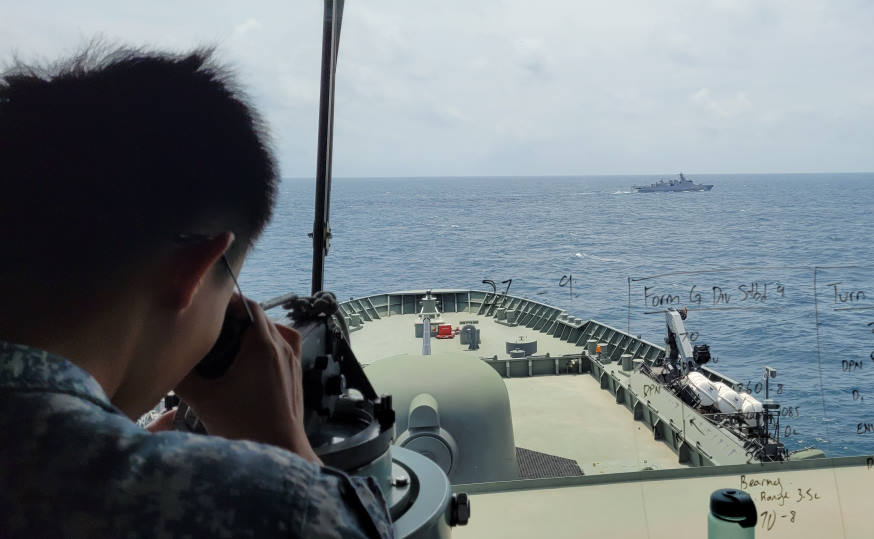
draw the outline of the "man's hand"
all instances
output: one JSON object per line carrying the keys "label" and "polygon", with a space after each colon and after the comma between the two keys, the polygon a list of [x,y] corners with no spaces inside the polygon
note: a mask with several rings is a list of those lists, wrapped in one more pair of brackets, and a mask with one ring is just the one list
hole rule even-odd
{"label": "man's hand", "polygon": [[173,423],[175,419],[177,408],[166,411],[147,425],[145,426],[146,430],[153,433],[173,430]]}
{"label": "man's hand", "polygon": [[305,435],[303,421],[304,408],[300,359],[301,347],[300,335],[293,329],[270,321],[257,302],[235,296],[230,307],[244,312],[242,301],[246,301],[254,317],[254,322],[243,334],[239,353],[228,371],[220,379],[210,380],[202,378],[193,370],[178,386],[175,391],[195,412],[210,434],[271,444],[291,450],[311,462],[321,464]]}

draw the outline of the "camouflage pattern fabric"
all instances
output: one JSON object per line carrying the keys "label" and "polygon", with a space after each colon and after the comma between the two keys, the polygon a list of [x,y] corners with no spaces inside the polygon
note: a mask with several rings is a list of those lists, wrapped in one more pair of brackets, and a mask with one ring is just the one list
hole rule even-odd
{"label": "camouflage pattern fabric", "polygon": [[0,537],[391,537],[393,533],[383,496],[373,479],[351,478],[340,471],[316,466],[283,449],[263,444],[178,432],[151,433],[138,426],[112,405],[95,379],[70,361],[39,350],[0,341]]}

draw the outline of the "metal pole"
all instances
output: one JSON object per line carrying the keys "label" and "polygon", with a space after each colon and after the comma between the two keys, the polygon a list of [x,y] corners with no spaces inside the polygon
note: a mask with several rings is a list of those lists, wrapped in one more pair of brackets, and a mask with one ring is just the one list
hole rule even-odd
{"label": "metal pole", "polygon": [[312,287],[313,294],[323,289],[324,267],[324,260],[327,255],[331,235],[329,222],[332,156],[335,75],[344,0],[325,0],[322,47],[319,116],[314,223],[312,235],[313,243]]}
{"label": "metal pole", "polygon": [[630,329],[631,307],[631,277],[629,276],[627,277],[628,289],[627,316],[627,332],[630,336]]}
{"label": "metal pole", "polygon": [[431,345],[430,341],[431,333],[431,320],[429,316],[424,316],[422,320],[423,322],[423,344],[422,355],[426,356],[431,355]]}

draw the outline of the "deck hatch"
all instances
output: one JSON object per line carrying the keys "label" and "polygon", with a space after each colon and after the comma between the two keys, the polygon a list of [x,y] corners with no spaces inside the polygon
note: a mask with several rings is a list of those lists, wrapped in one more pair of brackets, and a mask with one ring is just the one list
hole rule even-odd
{"label": "deck hatch", "polygon": [[566,477],[583,476],[584,474],[577,462],[571,459],[556,456],[519,447],[516,447],[516,456],[520,479],[532,479]]}

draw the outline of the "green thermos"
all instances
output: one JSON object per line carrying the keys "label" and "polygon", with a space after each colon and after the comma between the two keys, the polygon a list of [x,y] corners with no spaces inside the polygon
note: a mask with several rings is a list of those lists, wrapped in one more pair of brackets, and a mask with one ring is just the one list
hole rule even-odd
{"label": "green thermos", "polygon": [[757,514],[755,505],[749,494],[741,490],[733,489],[721,489],[712,493],[710,499],[710,510],[708,518],[708,539],[753,539],[755,535],[755,526],[757,522]]}

